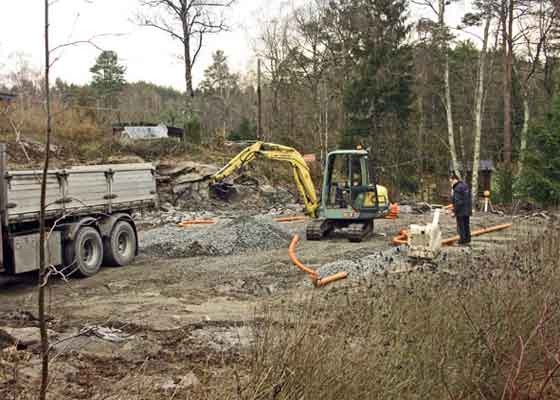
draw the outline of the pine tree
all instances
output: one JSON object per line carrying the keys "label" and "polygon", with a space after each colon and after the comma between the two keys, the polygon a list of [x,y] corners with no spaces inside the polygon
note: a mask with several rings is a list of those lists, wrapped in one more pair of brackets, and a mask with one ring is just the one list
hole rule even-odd
{"label": "pine tree", "polygon": [[116,51],[103,51],[98,57],[95,64],[90,70],[93,76],[91,85],[95,92],[98,98],[102,99],[104,106],[114,108],[118,107],[118,95],[122,90],[126,82],[124,76],[127,68],[119,63]]}
{"label": "pine tree", "polygon": [[227,62],[227,58],[222,50],[217,50],[213,55],[213,62],[205,71],[204,80],[201,82],[200,87],[202,94],[210,100],[218,100],[217,107],[221,108],[221,125],[219,129],[224,137],[233,130],[232,113],[231,113],[233,97],[238,91],[238,75],[231,73]]}
{"label": "pine tree", "polygon": [[[331,11],[337,14],[338,29],[343,31],[337,44],[341,60],[351,59],[350,72],[346,80],[343,100],[346,124],[343,134],[342,146],[350,146],[359,143],[369,144],[374,150],[374,157],[385,164],[393,165],[409,161],[413,154],[412,134],[408,128],[413,102],[413,51],[407,39],[411,28],[407,20],[407,0],[337,0],[330,3]],[[406,177],[415,176],[407,172],[406,167],[392,171],[395,188],[414,189],[415,183]]]}
{"label": "pine tree", "polygon": [[231,73],[227,62],[227,58],[222,50],[217,50],[213,55],[213,63],[205,70],[204,79],[201,83],[200,87],[202,92],[207,95],[216,95],[225,98],[237,85],[238,76]]}
{"label": "pine tree", "polygon": [[554,100],[551,112],[547,116],[546,120],[542,126],[534,127],[529,131],[527,149],[524,155],[524,166],[523,173],[519,182],[519,187],[523,194],[545,206],[558,205],[560,201],[560,95],[557,95]]}

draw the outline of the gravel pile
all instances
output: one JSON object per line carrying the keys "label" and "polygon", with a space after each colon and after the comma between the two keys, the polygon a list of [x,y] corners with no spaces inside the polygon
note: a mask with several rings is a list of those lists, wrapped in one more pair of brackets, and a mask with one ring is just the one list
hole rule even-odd
{"label": "gravel pile", "polygon": [[353,259],[345,259],[330,263],[325,264],[316,270],[322,278],[341,272],[348,272],[350,279],[358,280],[367,278],[374,274],[379,274],[404,268],[409,265],[406,253],[406,247],[400,246],[383,251],[379,251],[373,254],[364,257]]}
{"label": "gravel pile", "polygon": [[145,232],[143,239],[144,251],[152,255],[168,257],[217,256],[245,253],[255,251],[263,251],[288,247],[292,236],[269,218],[263,217],[242,217],[228,221],[224,221],[206,228],[202,227],[192,228],[179,228],[175,226],[166,226]]}

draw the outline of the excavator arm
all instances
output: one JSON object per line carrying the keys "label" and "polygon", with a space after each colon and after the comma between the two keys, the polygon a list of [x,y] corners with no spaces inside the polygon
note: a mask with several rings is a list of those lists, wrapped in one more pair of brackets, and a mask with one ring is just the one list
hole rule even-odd
{"label": "excavator arm", "polygon": [[258,141],[243,150],[228,162],[224,167],[211,177],[212,184],[219,183],[238,170],[258,157],[278,161],[289,163],[291,165],[295,183],[304,203],[306,214],[315,217],[317,208],[319,206],[315,189],[310,173],[309,169],[303,157],[298,151],[293,148],[286,146]]}

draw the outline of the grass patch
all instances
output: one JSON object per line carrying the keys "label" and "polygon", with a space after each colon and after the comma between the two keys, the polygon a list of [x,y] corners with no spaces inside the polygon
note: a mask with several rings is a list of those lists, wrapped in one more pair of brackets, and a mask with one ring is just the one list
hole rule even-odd
{"label": "grass patch", "polygon": [[289,303],[284,309],[265,312],[264,321],[255,328],[256,342],[248,359],[241,379],[234,379],[229,389],[230,398],[259,399],[551,399],[560,398],[560,297],[559,288],[560,232],[557,226],[549,226],[543,236],[527,238],[503,254],[472,261],[465,261],[457,275],[423,273],[375,278],[369,285],[318,292],[305,303]]}

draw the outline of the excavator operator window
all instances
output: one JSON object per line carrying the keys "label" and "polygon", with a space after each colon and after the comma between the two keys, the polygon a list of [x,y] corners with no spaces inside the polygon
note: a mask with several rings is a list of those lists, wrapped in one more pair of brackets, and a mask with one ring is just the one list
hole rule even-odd
{"label": "excavator operator window", "polygon": [[334,155],[329,158],[327,175],[328,179],[328,186],[329,190],[328,193],[327,206],[331,208],[346,208],[350,200],[350,191],[351,187],[350,174],[350,168],[349,157],[345,155]]}

